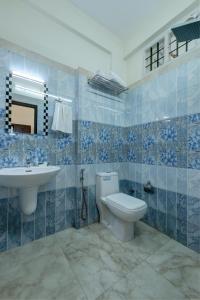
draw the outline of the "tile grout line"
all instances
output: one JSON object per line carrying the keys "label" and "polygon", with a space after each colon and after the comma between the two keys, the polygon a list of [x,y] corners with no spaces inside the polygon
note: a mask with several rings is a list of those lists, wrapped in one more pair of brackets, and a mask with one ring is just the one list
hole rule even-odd
{"label": "tile grout line", "polygon": [[63,250],[61,245],[59,243],[59,248],[60,248],[66,261],[68,261],[70,268],[75,278],[79,284],[80,287],[83,293],[86,298],[87,299],[89,300],[84,290],[80,281],[79,280],[79,279],[74,271],[73,267],[70,262],[69,257],[68,259],[67,254],[65,254]]}

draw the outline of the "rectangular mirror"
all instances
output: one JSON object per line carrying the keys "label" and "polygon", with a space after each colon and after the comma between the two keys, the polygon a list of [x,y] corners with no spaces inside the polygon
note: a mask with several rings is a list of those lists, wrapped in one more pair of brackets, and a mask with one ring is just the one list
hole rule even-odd
{"label": "rectangular mirror", "polygon": [[24,102],[12,101],[11,122],[12,127],[14,132],[19,133],[33,134],[37,134],[37,122],[38,106],[36,105],[25,103]]}
{"label": "rectangular mirror", "polygon": [[48,135],[48,91],[47,87],[45,83],[21,76],[22,75],[17,76],[10,73],[6,78],[6,115],[5,128],[6,132],[22,133],[29,134],[40,134]]}

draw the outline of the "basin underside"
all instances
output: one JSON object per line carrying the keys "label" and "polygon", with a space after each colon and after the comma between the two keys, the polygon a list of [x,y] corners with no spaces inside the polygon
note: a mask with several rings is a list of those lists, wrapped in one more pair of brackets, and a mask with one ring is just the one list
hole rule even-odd
{"label": "basin underside", "polygon": [[19,201],[20,207],[23,213],[27,215],[31,215],[34,211],[35,212],[37,205],[37,199],[38,187],[37,186],[35,187],[20,188],[19,191]]}

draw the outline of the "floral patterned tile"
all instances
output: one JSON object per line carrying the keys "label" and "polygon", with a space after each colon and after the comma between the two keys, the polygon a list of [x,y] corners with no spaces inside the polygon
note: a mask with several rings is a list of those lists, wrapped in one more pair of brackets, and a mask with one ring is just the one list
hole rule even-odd
{"label": "floral patterned tile", "polygon": [[97,142],[101,144],[106,145],[110,144],[113,138],[113,134],[111,126],[105,125],[104,126],[100,126],[100,128],[98,128],[97,133]]}
{"label": "floral patterned tile", "polygon": [[200,170],[200,152],[190,152],[192,153],[188,153],[188,157],[187,166],[188,168]]}
{"label": "floral patterned tile", "polygon": [[197,125],[190,127],[188,131],[188,136],[187,141],[188,151],[200,151],[200,125]]}
{"label": "floral patterned tile", "polygon": [[177,153],[175,149],[171,149],[167,148],[166,149],[160,150],[158,154],[158,164],[160,165],[164,165],[170,167],[178,167],[178,160]]}
{"label": "floral patterned tile", "polygon": [[157,163],[157,151],[143,151],[142,154],[142,162],[143,164],[152,165],[156,165]]}
{"label": "floral patterned tile", "polygon": [[197,114],[192,114],[187,116],[188,125],[199,124],[200,124],[200,113],[195,113]]}

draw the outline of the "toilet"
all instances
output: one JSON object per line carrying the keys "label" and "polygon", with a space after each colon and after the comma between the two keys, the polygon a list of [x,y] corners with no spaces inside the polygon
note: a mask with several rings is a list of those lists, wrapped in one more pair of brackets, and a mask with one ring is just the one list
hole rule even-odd
{"label": "toilet", "polygon": [[119,187],[118,172],[102,172],[96,174],[96,200],[100,215],[100,222],[104,224],[108,228],[109,228],[116,237],[118,239],[122,241],[128,241],[134,239],[134,226],[135,222],[139,220],[143,217],[147,210],[147,206],[145,202],[141,200],[123,193],[119,193]]}

